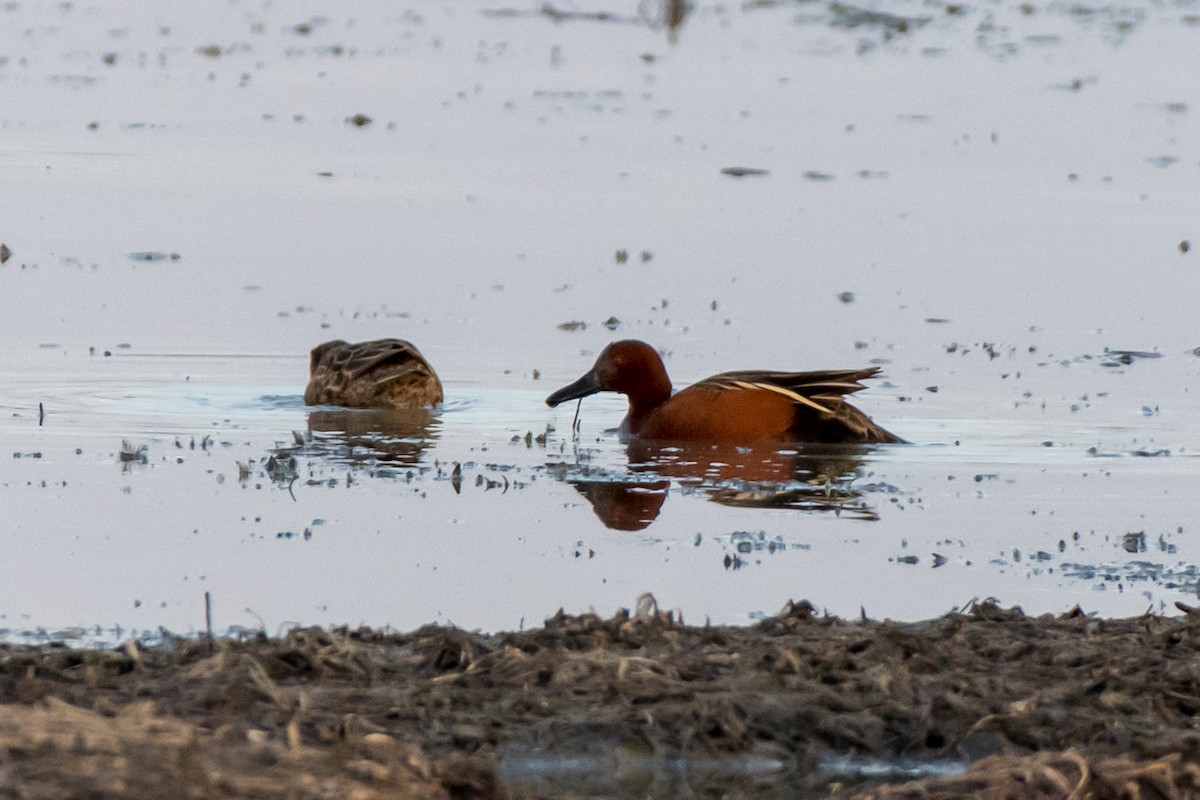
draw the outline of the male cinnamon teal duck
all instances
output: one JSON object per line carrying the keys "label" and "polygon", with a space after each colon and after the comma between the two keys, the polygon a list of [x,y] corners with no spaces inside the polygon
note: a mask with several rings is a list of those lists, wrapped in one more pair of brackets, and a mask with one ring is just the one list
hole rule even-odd
{"label": "male cinnamon teal duck", "polygon": [[552,394],[545,400],[550,407],[602,391],[612,391],[627,395],[630,407],[620,427],[621,439],[690,442],[710,444],[746,444],[764,441],[844,443],[899,443],[905,441],[874,422],[843,398],[863,388],[861,381],[877,375],[878,366],[859,370],[804,372],[741,371],[716,374],[672,395],[672,386],[659,354],[647,343],[633,339],[610,343],[599,355],[592,369],[576,381]]}
{"label": "male cinnamon teal duck", "polygon": [[438,405],[443,401],[443,390],[437,375],[415,346],[405,340],[389,338],[350,344],[343,340],[328,341],[312,349],[310,360],[310,378],[304,394],[304,402],[308,405],[332,405],[359,408],[413,408]]}

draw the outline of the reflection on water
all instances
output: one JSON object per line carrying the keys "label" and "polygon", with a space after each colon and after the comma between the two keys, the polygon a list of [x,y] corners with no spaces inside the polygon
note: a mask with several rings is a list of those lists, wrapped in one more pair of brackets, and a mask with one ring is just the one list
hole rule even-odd
{"label": "reflection on water", "polygon": [[606,527],[614,530],[629,531],[643,530],[656,520],[665,501],[670,482],[665,480],[647,482],[588,480],[568,480],[592,505],[593,510]]}
{"label": "reflection on water", "polygon": [[748,508],[785,508],[802,511],[829,512],[839,516],[855,519],[873,521],[878,519],[878,514],[873,506],[863,500],[860,492],[851,488],[848,483],[843,485],[826,484],[818,486],[802,484],[798,486],[786,487],[761,484],[736,487],[720,487],[708,492],[711,499],[724,505]]}
{"label": "reflection on water", "polygon": [[[1,202],[13,258],[0,269],[0,432],[13,456],[1,458],[0,625],[197,625],[198,580],[216,590],[221,616],[250,606],[267,621],[454,623],[496,630],[553,609],[614,608],[648,588],[695,616],[739,624],[798,590],[835,612],[924,619],[979,593],[1045,612],[1074,606],[1121,615],[1195,594],[1196,375],[1195,250],[1186,168],[1195,169],[1194,9],[1185,4],[971,4],[750,2],[720,4],[683,0],[491,0],[475,4],[355,4],[355,23],[295,28],[330,3],[254,5],[255,36],[243,14],[202,14],[193,3],[89,3],[85,25],[57,4],[7,3],[9,29],[39,32],[6,40],[22,79],[6,81],[6,169],[45,179],[8,181]],[[701,377],[727,365],[887,363],[891,382],[872,389],[871,410],[923,445],[878,451],[862,464],[805,464],[807,452],[755,460],[669,452],[631,455],[607,433],[581,462],[547,423],[566,433],[571,413],[546,410],[543,381],[577,376],[615,336],[654,339],[679,376]],[[371,425],[372,413],[307,410],[299,394],[307,372],[303,341],[370,338],[417,335],[452,378],[450,407],[426,426]],[[751,556],[785,543],[787,559],[764,556],[752,579],[724,580],[716,552]],[[313,71],[338,48],[360,54],[328,62],[356,92],[352,109]],[[442,279],[417,280],[382,266],[401,236],[407,261]],[[94,208],[120,204],[134,226],[111,226]],[[280,225],[247,225],[246,208],[272,207]],[[718,171],[729,166],[767,170],[766,180],[734,180]],[[145,460],[121,461],[121,438],[146,447]],[[132,252],[181,254],[181,260],[129,260]],[[173,56],[215,42],[214,56]],[[360,110],[376,118],[362,128],[345,120]],[[245,180],[265,169],[285,184]],[[857,527],[834,515],[880,517]],[[311,541],[278,537],[313,527]],[[1128,280],[1135,263],[1155,280]],[[596,558],[574,556],[582,537]]]}
{"label": "reflection on water", "polygon": [[743,508],[788,509],[810,512],[825,512],[860,520],[878,520],[874,506],[863,499],[863,492],[852,484],[862,475],[863,461],[872,448],[863,446],[806,446],[798,450],[767,450],[726,446],[698,447],[666,447],[634,442],[627,447],[630,472],[651,478],[631,481],[626,477],[587,469],[582,476],[578,470],[562,469],[558,477],[574,486],[591,503],[598,518],[611,530],[643,530],[658,519],[672,479],[687,493],[700,493],[723,505]]}
{"label": "reflection on water", "polygon": [[862,497],[862,492],[852,485],[860,477],[865,455],[871,450],[867,446],[807,445],[801,450],[764,451],[745,448],[714,447],[698,450],[669,449],[656,452],[631,452],[631,457],[639,457],[636,469],[648,469],[686,481],[697,481],[696,487],[714,501],[725,505],[744,508],[788,508],[801,511],[828,512],[857,519],[876,520],[879,514]]}
{"label": "reflection on water", "polygon": [[667,29],[669,43],[676,43],[679,31],[687,17],[693,10],[693,4],[687,0],[642,0],[639,4],[639,15],[653,27]]}
{"label": "reflection on water", "polygon": [[542,16],[555,22],[580,21],[627,24],[634,23],[644,24],[653,29],[666,29],[669,43],[676,44],[681,27],[694,9],[694,3],[690,0],[638,0],[636,15],[605,10],[588,10],[559,6],[552,3],[543,3],[535,9],[500,8],[483,10],[485,16],[508,18],[527,16]]}
{"label": "reflection on water", "polygon": [[302,455],[359,468],[381,465],[402,466],[417,466],[425,452],[436,443],[440,432],[440,418],[428,409],[330,409],[311,410],[307,415],[308,435],[297,439],[296,446],[277,448],[272,452],[276,460]]}
{"label": "reflection on water", "polygon": [[661,447],[651,444],[634,442],[627,447],[631,470],[650,471],[680,480],[719,483],[734,481],[757,482],[782,482],[799,481],[824,484],[849,480],[857,476],[865,458],[872,448],[852,445],[805,445],[798,449],[774,449],[742,447],[723,445],[711,446]]}

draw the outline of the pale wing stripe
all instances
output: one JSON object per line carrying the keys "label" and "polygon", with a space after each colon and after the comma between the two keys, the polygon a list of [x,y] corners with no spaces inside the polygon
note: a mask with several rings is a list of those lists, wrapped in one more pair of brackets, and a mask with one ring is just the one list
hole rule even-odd
{"label": "pale wing stripe", "polygon": [[732,385],[742,389],[755,390],[766,390],[775,392],[785,396],[797,403],[808,406],[823,414],[832,415],[833,411],[804,396],[780,386],[764,383],[758,383],[742,381],[733,381]]}
{"label": "pale wing stripe", "polygon": [[413,364],[406,365],[402,368],[376,379],[373,383],[374,386],[378,387],[394,381],[401,378],[407,378],[411,373],[424,371],[418,365]]}
{"label": "pale wing stripe", "polygon": [[343,368],[356,379],[385,362],[395,359],[399,356],[404,356],[413,362],[417,360],[411,348],[392,345],[382,348],[373,348],[369,351],[354,354]]}

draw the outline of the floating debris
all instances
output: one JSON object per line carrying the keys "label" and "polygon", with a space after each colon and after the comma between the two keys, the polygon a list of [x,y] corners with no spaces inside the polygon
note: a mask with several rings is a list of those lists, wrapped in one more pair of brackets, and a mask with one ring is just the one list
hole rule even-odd
{"label": "floating debris", "polygon": [[589,12],[559,9],[546,2],[537,12],[557,22],[568,20],[579,20],[609,22],[613,21],[620,22],[633,22],[638,21],[634,17],[619,15],[608,11]]}
{"label": "floating debris", "polygon": [[6,244],[0,242],[0,265],[6,262],[10,259],[12,252]]}
{"label": "floating debris", "polygon": [[1146,535],[1144,530],[1142,531],[1125,533],[1122,540],[1122,546],[1125,551],[1129,553],[1137,553],[1146,551]]}
{"label": "floating debris", "polygon": [[169,254],[157,251],[136,251],[129,254],[130,259],[136,261],[156,262],[169,260],[174,261],[180,260],[181,256],[177,253],[173,252]]}
{"label": "floating debris", "polygon": [[1156,167],[1164,169],[1169,167],[1178,162],[1178,158],[1173,156],[1165,155],[1161,155],[1159,156],[1149,157],[1145,159],[1146,162]]}
{"label": "floating debris", "polygon": [[270,456],[265,466],[268,477],[275,483],[290,483],[298,478],[297,461],[294,456],[288,454],[280,457]]}
{"label": "floating debris", "polygon": [[907,33],[930,22],[930,17],[904,17],[887,13],[874,11],[847,4],[836,2],[830,4],[829,10],[834,16],[833,25],[841,27],[852,28],[861,26],[878,27],[884,28],[887,33]]}
{"label": "floating debris", "polygon": [[349,117],[344,121],[357,127],[365,127],[373,122],[373,118],[361,113],[359,113]]}
{"label": "floating debris", "polygon": [[739,167],[726,167],[720,170],[721,174],[741,178],[739,177],[753,176],[768,175],[769,171],[761,168]]}
{"label": "floating debris", "polygon": [[291,30],[298,35],[303,36],[310,36],[316,28],[324,25],[327,21],[325,18],[317,17],[311,20],[294,25]]}
{"label": "floating debris", "polygon": [[1105,348],[1104,355],[1108,360],[1101,362],[1101,366],[1110,367],[1116,367],[1132,364],[1134,360],[1141,359],[1155,359],[1162,358],[1163,354],[1159,352],[1149,351],[1125,350],[1113,349]]}
{"label": "floating debris", "polygon": [[1064,562],[1059,565],[1060,574],[1066,577],[1092,581],[1101,581],[1100,586],[1107,583],[1148,583],[1157,584],[1169,589],[1178,589],[1189,592],[1196,592],[1200,585],[1200,568],[1192,564],[1180,564],[1172,566],[1140,560],[1135,560],[1121,563],[1091,564]]}

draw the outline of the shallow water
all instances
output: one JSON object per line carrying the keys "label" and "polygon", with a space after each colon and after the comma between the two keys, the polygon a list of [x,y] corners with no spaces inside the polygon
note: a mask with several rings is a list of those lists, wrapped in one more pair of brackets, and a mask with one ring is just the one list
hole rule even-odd
{"label": "shallow water", "polygon": [[[653,22],[653,3],[572,3],[559,18],[529,6],[425,2],[384,11],[371,4],[228,4],[219,14],[183,4],[7,5],[0,9],[0,238],[13,253],[0,269],[0,438],[13,457],[0,460],[0,629],[109,634],[203,627],[206,590],[219,628],[360,622],[406,628],[430,621],[493,629],[534,625],[557,608],[609,612],[648,591],[691,621],[745,623],[801,597],[840,615],[921,619],[990,595],[1032,611],[1084,610],[1123,616],[1195,600],[1196,381],[1196,253],[1200,157],[1195,88],[1198,3],[1145,7],[875,4],[876,17],[836,4],[697,5],[674,34]],[[583,372],[607,340],[641,337],[661,348],[677,385],[735,368],[817,369],[882,364],[886,373],[857,402],[883,424],[916,444],[851,453],[648,453],[617,443],[621,399],[589,398],[571,437],[572,407],[546,410],[543,396]],[[412,338],[443,375],[449,403],[434,419],[400,422],[307,411],[301,401],[309,347],[326,339]]]}
{"label": "shallow water", "polygon": [[547,755],[543,753],[525,753],[516,747],[502,748],[497,757],[498,769],[507,786],[543,795],[586,792],[591,796],[629,796],[633,794],[690,794],[699,791],[711,796],[736,787],[743,792],[750,786],[755,796],[804,798],[828,796],[829,789],[821,781],[850,780],[861,786],[867,783],[900,782],[935,776],[959,775],[967,766],[956,760],[878,759],[843,756],[824,759],[816,766],[820,779],[788,760],[757,754],[738,754],[700,759],[651,757],[615,745],[602,754]]}

